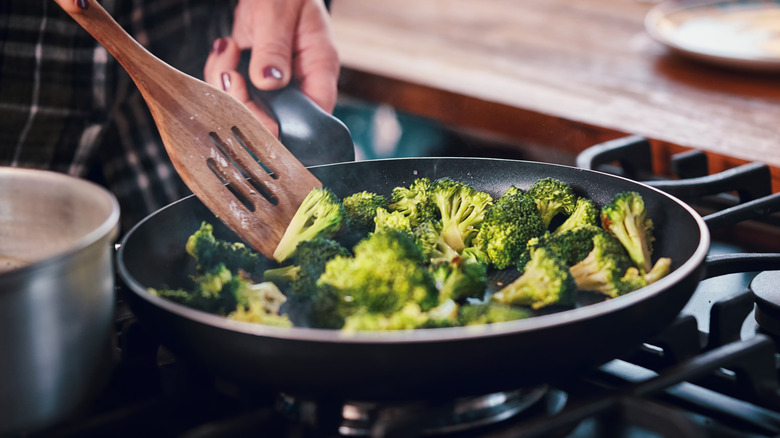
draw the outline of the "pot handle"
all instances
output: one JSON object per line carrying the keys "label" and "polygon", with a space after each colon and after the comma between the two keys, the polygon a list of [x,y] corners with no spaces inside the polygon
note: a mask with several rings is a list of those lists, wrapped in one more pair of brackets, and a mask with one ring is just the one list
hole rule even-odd
{"label": "pot handle", "polygon": [[281,90],[261,91],[252,85],[248,75],[250,51],[244,50],[237,70],[246,80],[248,91],[252,100],[269,111],[279,124],[279,139],[305,166],[309,166],[351,161],[355,160],[354,144],[349,130],[342,121],[323,110],[307,96],[292,82]]}

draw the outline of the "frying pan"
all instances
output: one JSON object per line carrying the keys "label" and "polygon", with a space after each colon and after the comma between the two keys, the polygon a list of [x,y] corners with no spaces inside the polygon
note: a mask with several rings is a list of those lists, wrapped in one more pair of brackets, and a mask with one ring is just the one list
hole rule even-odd
{"label": "frying pan", "polygon": [[653,336],[677,316],[702,278],[711,237],[704,220],[687,204],[655,188],[617,176],[555,164],[487,158],[402,158],[323,165],[309,168],[328,187],[342,197],[363,189],[389,195],[393,187],[409,185],[417,177],[439,178],[445,176],[465,182],[496,197],[512,185],[525,189],[542,177],[553,177],[569,183],[579,195],[591,198],[600,208],[618,192],[632,190],[642,194],[655,226],[655,254],[672,258],[672,272],[660,281],[621,297],[594,303],[583,303],[575,308],[515,321],[477,326],[386,332],[344,333],[340,331],[308,328],[280,328],[240,322],[195,310],[149,294],[146,288],[183,286],[194,271],[189,257],[184,250],[187,237],[206,220],[214,225],[216,238],[234,241],[239,240],[194,197],[184,198],[150,215],[124,236],[117,254],[118,273],[128,288],[126,297],[138,321],[181,358],[200,365],[219,376],[238,383],[300,396],[366,400],[412,399],[475,395],[554,381],[605,363]]}

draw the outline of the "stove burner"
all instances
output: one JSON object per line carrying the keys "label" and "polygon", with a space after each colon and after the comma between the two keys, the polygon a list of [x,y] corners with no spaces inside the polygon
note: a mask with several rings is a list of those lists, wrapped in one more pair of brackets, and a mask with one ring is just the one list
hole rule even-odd
{"label": "stove burner", "polygon": [[750,287],[755,297],[756,306],[755,313],[755,318],[761,329],[773,337],[780,337],[780,271],[765,271],[758,274],[751,282]]}
{"label": "stove burner", "polygon": [[[391,428],[394,434],[405,428],[419,432],[424,436],[440,435],[466,431],[498,423],[511,418],[542,401],[548,392],[548,386],[542,385],[535,388],[494,393],[472,397],[466,397],[437,403],[432,401],[406,402],[380,402],[350,401],[343,404],[340,410],[341,419],[338,428],[338,434],[345,436],[385,436]],[[297,416],[297,421],[319,421],[303,418],[319,410],[332,411],[315,401],[300,400],[290,396],[282,396],[278,408],[289,416]]]}

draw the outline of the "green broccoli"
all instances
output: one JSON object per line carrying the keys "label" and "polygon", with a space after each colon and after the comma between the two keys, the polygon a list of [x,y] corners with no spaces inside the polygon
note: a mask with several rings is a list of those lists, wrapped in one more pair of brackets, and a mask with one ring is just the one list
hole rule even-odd
{"label": "green broccoli", "polygon": [[614,298],[638,287],[620,279],[632,265],[631,261],[623,247],[617,239],[606,231],[602,231],[592,236],[593,248],[584,259],[570,267],[570,271],[574,279],[578,289],[598,292]]}
{"label": "green broccoli", "polygon": [[268,319],[283,318],[279,315],[279,311],[286,298],[273,283],[253,283],[243,270],[236,273],[231,272],[224,264],[220,264],[209,272],[199,275],[193,276],[194,286],[191,290],[179,289],[175,290],[159,289],[149,289],[150,293],[196,309],[224,316],[229,315],[237,311],[255,313],[261,311],[265,314],[269,315]]}
{"label": "green broccoli", "polygon": [[531,248],[542,246],[552,251],[569,266],[571,266],[579,262],[589,254],[593,248],[593,235],[600,233],[604,233],[604,230],[597,226],[588,225],[555,234],[548,232],[537,238],[531,239],[528,243],[528,247]]}
{"label": "green broccoli", "polygon": [[459,311],[460,305],[451,299],[450,299],[440,302],[440,304],[426,312],[428,319],[421,325],[417,328],[436,328],[451,327],[460,325],[459,318]]}
{"label": "green broccoli", "polygon": [[264,272],[263,281],[270,281],[281,287],[290,284],[290,295],[299,299],[311,296],[316,291],[316,283],[319,277],[325,271],[325,266],[329,260],[337,256],[351,257],[350,252],[337,241],[321,237],[316,238],[299,243],[296,250],[290,258],[292,264],[287,266],[269,269]]}
{"label": "green broccoli", "polygon": [[436,207],[442,226],[442,234],[446,243],[458,253],[468,246],[477,234],[487,212],[493,204],[493,198],[488,194],[478,190],[467,184],[445,177],[433,182],[428,191],[430,199]]}
{"label": "green broccoli", "polygon": [[576,284],[569,271],[568,266],[551,251],[543,247],[538,247],[530,251],[530,258],[524,269],[523,274],[491,296],[492,301],[504,304],[529,306],[534,310],[550,305],[574,305],[576,298]]}
{"label": "green broccoli", "polygon": [[360,236],[364,236],[374,231],[375,225],[375,219],[378,208],[388,209],[389,203],[388,199],[384,196],[376,193],[366,191],[362,191],[343,198],[342,203],[345,209],[349,219],[348,223],[350,231]]}
{"label": "green broccoli", "polygon": [[463,259],[457,257],[451,261],[433,264],[430,265],[429,268],[439,294],[439,302],[442,303],[448,300],[452,300],[456,302],[463,302],[467,298],[483,298],[487,285],[487,269],[486,265],[469,260]]}
{"label": "green broccoli", "polygon": [[487,266],[490,265],[490,259],[486,252],[485,252],[479,248],[472,246],[465,248],[461,251],[460,256],[463,260],[466,260],[482,264]]}
{"label": "green broccoli", "polygon": [[660,257],[656,262],[651,269],[643,276],[647,282],[647,284],[651,284],[659,280],[664,277],[670,272],[671,268],[671,259],[666,257]]}
{"label": "green broccoli", "polygon": [[669,273],[671,264],[671,259],[667,258],[659,258],[659,259],[647,274],[642,275],[638,269],[634,266],[629,267],[626,272],[621,278],[622,294],[628,293],[653,283],[664,277]]}
{"label": "green broccoli", "polygon": [[375,232],[390,230],[395,230],[403,232],[410,235],[412,234],[412,228],[409,217],[400,212],[396,211],[390,212],[383,208],[378,208],[376,212],[374,228],[372,231]]}
{"label": "green broccoli", "polygon": [[354,257],[336,256],[327,263],[324,272],[317,281],[317,292],[312,301],[312,323],[316,326],[324,328],[337,328],[342,327],[347,317],[360,311],[371,313],[380,313],[388,316],[398,311],[409,303],[417,303],[424,312],[438,304],[437,292],[433,280],[423,264],[423,255],[411,236],[403,232],[392,230],[374,233],[353,247]]}
{"label": "green broccoli", "polygon": [[563,223],[556,228],[554,232],[555,235],[574,229],[586,226],[599,226],[599,210],[590,199],[583,197],[579,197],[576,202],[575,207],[571,215],[566,218]]}
{"label": "green broccoli", "polygon": [[342,225],[347,219],[347,214],[345,208],[338,198],[329,188],[314,188],[305,198],[291,220],[273,254],[273,258],[281,264],[294,253],[297,246],[300,242],[313,239],[317,237],[331,238],[341,229]]}
{"label": "green broccoli", "polygon": [[235,274],[240,269],[251,273],[257,268],[259,259],[258,254],[240,242],[231,243],[216,239],[213,234],[213,225],[203,221],[200,228],[188,237],[186,244],[185,251],[195,259],[199,271],[206,273],[218,268],[222,265]]}
{"label": "green broccoli", "polygon": [[503,194],[488,211],[476,237],[477,246],[484,250],[494,267],[498,269],[504,269],[517,264],[526,248],[528,241],[543,234],[546,228],[535,202],[519,189],[512,187]]}
{"label": "green broccoli", "polygon": [[151,294],[200,310],[217,314],[224,315],[234,310],[238,304],[236,296],[236,291],[241,288],[244,281],[240,276],[233,274],[224,264],[212,267],[210,271],[201,275],[193,276],[194,286],[191,290],[179,289],[174,290],[168,289],[148,289]]}
{"label": "green broccoli", "polygon": [[398,311],[388,315],[380,313],[371,313],[362,309],[346,318],[342,330],[349,332],[361,330],[408,330],[422,328],[432,328],[451,327],[458,324],[458,305],[454,302],[449,300],[425,313],[417,303],[407,303]]}
{"label": "green broccoli", "polygon": [[458,252],[451,248],[445,241],[441,231],[442,229],[441,222],[437,220],[426,220],[421,223],[412,230],[413,237],[421,249],[427,263],[434,263],[449,262],[460,256]]}
{"label": "green broccoli", "polygon": [[578,197],[570,185],[560,180],[548,177],[540,179],[530,186],[526,193],[527,196],[534,200],[540,212],[543,221],[546,227],[549,227],[553,219],[559,214],[571,215],[574,211]]}
{"label": "green broccoli", "polygon": [[284,327],[291,327],[292,323],[286,314],[280,314],[280,309],[282,305],[286,300],[285,296],[274,283],[267,282],[257,284],[247,283],[236,292],[237,297],[239,302],[235,310],[227,315],[227,318],[240,321],[251,322]]}
{"label": "green broccoli", "polygon": [[643,199],[638,192],[621,192],[613,197],[611,201],[601,209],[601,220],[603,228],[615,236],[625,248],[634,264],[644,274],[651,269],[651,260],[653,240],[653,221],[647,217],[647,212]]}
{"label": "green broccoli", "polygon": [[342,330],[349,332],[364,330],[409,330],[418,328],[425,324],[428,319],[427,313],[423,312],[419,305],[415,303],[406,303],[401,309],[390,314],[369,312],[363,308],[354,313],[346,317]]}
{"label": "green broccoli", "polygon": [[256,302],[252,302],[247,306],[238,306],[235,311],[227,315],[228,319],[262,324],[280,327],[292,327],[293,325],[287,314],[275,314],[271,313],[264,307],[262,303]]}
{"label": "green broccoli", "polygon": [[516,320],[530,317],[533,314],[528,310],[521,307],[516,307],[496,302],[489,301],[484,303],[471,304],[460,306],[458,318],[459,324],[465,326],[471,325],[486,324]]}
{"label": "green broccoli", "polygon": [[392,202],[387,209],[392,212],[396,211],[401,213],[408,217],[412,226],[415,227],[421,223],[435,217],[435,206],[430,200],[428,194],[428,190],[431,184],[431,180],[427,178],[417,178],[407,187],[396,187],[392,190],[391,197]]}

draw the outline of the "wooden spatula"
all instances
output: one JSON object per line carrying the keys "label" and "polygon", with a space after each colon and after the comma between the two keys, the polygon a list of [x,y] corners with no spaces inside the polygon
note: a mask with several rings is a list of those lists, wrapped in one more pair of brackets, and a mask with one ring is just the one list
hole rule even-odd
{"label": "wooden spatula", "polygon": [[241,102],[221,90],[175,69],[154,56],[139,44],[94,0],[54,0],[112,54],[128,73],[140,90],[151,111],[168,154],[181,178],[198,198],[222,221],[255,249],[270,258],[292,217],[308,193],[314,188],[323,186]]}

